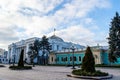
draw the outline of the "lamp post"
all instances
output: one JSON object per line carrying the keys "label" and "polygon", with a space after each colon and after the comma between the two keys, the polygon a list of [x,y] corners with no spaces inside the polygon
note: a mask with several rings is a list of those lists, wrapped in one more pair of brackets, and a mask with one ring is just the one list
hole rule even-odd
{"label": "lamp post", "polygon": [[74,51],[75,49],[73,45],[72,48],[71,48],[73,53],[72,54],[72,69],[75,69],[74,62]]}

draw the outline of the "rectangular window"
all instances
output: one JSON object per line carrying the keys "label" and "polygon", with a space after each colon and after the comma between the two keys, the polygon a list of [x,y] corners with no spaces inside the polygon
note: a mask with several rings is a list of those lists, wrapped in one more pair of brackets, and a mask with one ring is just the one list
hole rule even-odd
{"label": "rectangular window", "polygon": [[59,50],[59,45],[57,45],[57,50]]}
{"label": "rectangular window", "polygon": [[51,61],[53,62],[53,57],[51,57]]}
{"label": "rectangular window", "polygon": [[57,57],[57,61],[59,61],[59,57]]}
{"label": "rectangular window", "polygon": [[66,62],[68,58],[66,56],[65,60]]}
{"label": "rectangular window", "polygon": [[81,61],[81,56],[79,56],[79,61]]}
{"label": "rectangular window", "polygon": [[72,61],[72,57],[70,57],[70,61]]}

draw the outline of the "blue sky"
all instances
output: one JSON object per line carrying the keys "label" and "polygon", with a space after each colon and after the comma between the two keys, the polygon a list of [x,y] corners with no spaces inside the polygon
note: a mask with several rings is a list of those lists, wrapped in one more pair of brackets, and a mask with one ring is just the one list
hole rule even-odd
{"label": "blue sky", "polygon": [[120,12],[120,4],[119,6],[120,0],[86,0],[88,1],[82,0],[11,0],[13,1],[7,0],[0,0],[0,48],[7,49],[9,44],[25,39],[33,37],[43,37],[41,36],[45,35],[48,37],[52,35],[55,27],[56,31],[56,35],[64,39],[64,41],[72,42],[77,43],[83,45],[87,45],[94,46],[98,44],[102,46],[106,46],[108,45],[107,40],[108,35],[110,26],[109,27],[111,20],[115,15],[116,10],[119,14]]}

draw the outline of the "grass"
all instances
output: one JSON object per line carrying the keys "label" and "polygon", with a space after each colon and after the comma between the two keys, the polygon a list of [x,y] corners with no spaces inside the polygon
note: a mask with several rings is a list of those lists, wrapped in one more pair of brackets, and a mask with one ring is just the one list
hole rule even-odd
{"label": "grass", "polygon": [[94,77],[99,76],[108,76],[108,73],[102,72],[99,70],[98,70],[94,72],[89,72],[83,71],[80,69],[76,70],[74,70],[73,69],[72,74],[76,75],[85,76],[96,76]]}

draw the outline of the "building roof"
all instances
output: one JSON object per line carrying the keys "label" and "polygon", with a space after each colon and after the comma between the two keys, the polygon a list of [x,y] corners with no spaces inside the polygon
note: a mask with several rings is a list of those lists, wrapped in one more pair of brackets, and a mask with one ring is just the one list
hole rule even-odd
{"label": "building roof", "polygon": [[55,35],[53,35],[50,37],[48,38],[50,39],[63,42],[63,39]]}

